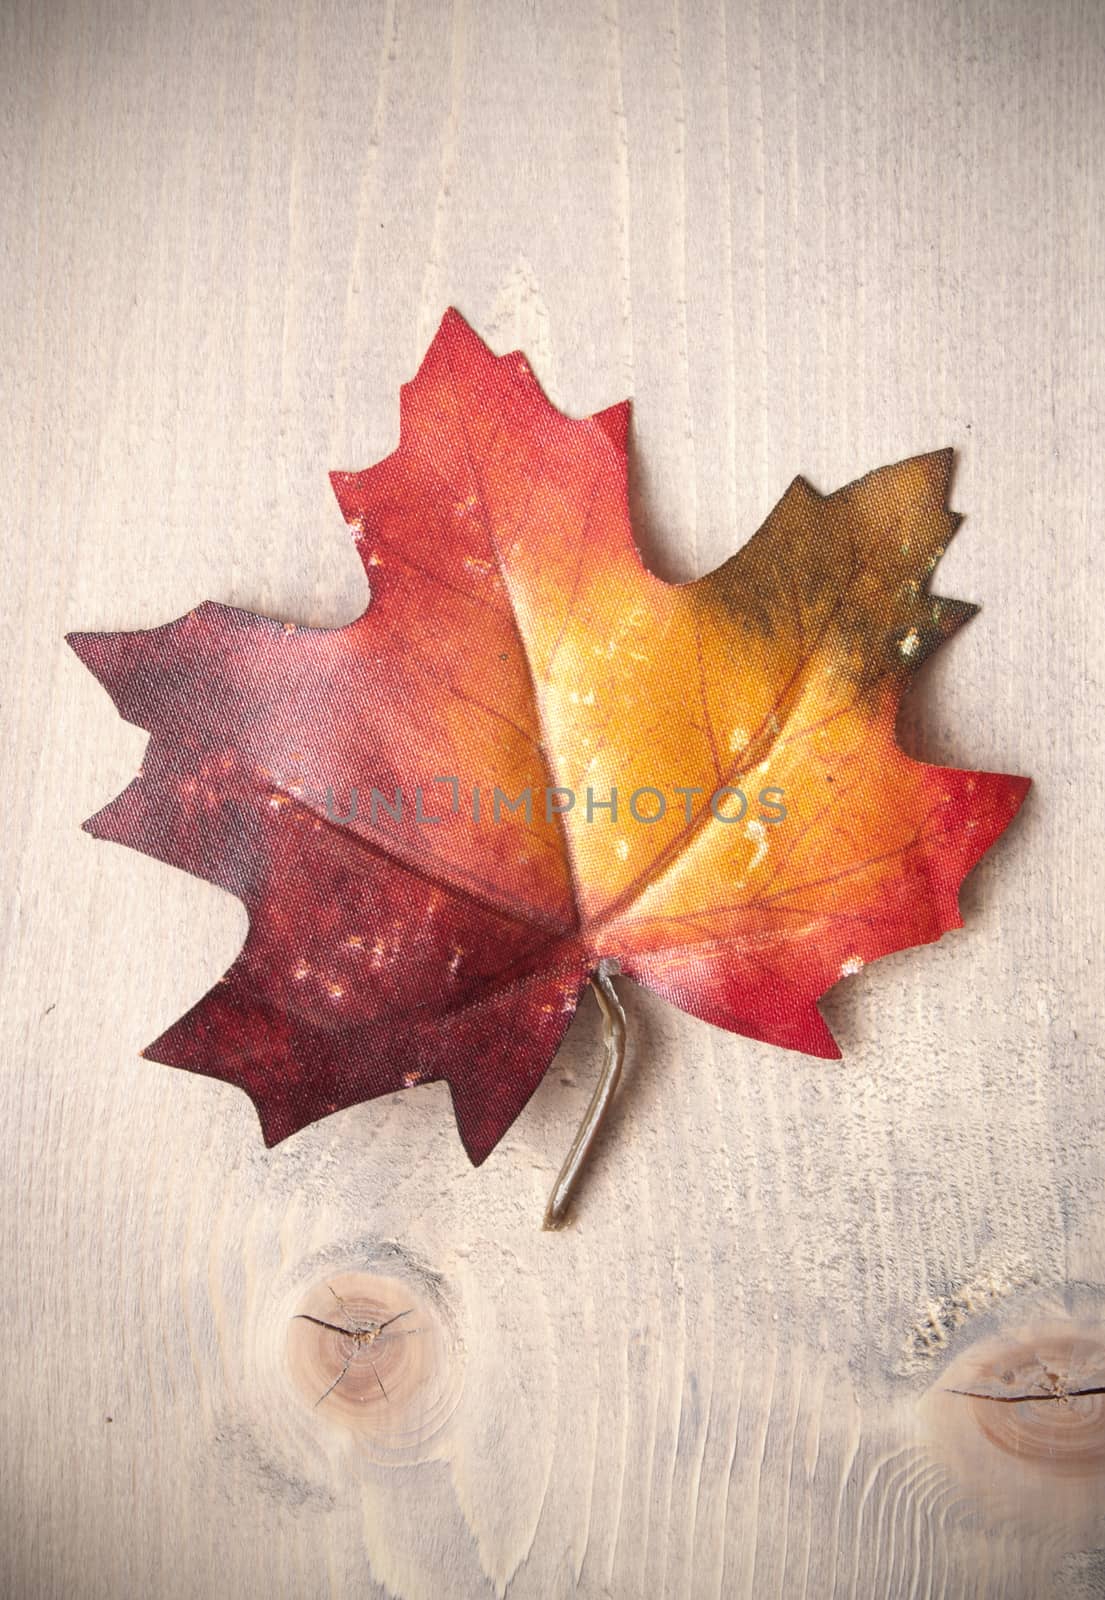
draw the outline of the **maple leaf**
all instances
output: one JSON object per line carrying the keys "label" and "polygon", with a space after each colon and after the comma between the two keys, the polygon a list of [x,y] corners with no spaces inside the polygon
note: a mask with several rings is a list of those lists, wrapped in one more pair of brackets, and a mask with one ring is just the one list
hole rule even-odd
{"label": "maple leaf", "polygon": [[875,958],[959,927],[958,886],[1021,805],[1028,779],[924,765],[895,744],[898,704],[918,665],[977,608],[929,594],[925,584],[959,520],[946,509],[950,450],[888,466],[827,497],[798,477],[758,533],[715,573],[677,586],[646,571],[632,540],[625,485],[628,402],[579,421],[552,408],[520,353],[496,358],[454,310],[448,312],[414,380],[402,388],[400,447],[370,471],[331,475],[369,576],[372,600],[359,620],[336,630],[296,627],[209,602],[161,629],[68,637],[128,720],[151,732],[140,776],[84,827],[223,886],[248,907],[249,937],[226,977],[143,1054],[241,1086],[254,1101],[269,1145],[328,1113],[420,1082],[446,1080],[469,1157],[481,1163],[523,1107],[545,1072],[590,977],[620,970],[696,1016],[749,1037],[828,1058],[840,1054],[816,1002],[839,978]]}

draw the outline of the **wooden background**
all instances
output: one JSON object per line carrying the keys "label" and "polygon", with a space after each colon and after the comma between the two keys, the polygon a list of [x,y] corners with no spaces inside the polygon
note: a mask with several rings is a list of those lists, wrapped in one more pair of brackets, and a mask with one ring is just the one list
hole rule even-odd
{"label": "wooden background", "polygon": [[[1082,1599],[1105,1593],[1105,1398],[975,1402],[942,1392],[963,1371],[1090,1387],[1105,1345],[1102,745],[1105,302],[1105,8],[1096,0],[798,0],[780,6],[711,0],[285,0],[6,0],[0,11],[4,795],[0,1591],[15,1597],[492,1596]],[[367,594],[325,471],[370,465],[397,442],[399,390],[452,302],[500,352],[521,345],[556,403],[578,415],[633,395],[634,511],[649,560],[672,579],[713,567],[755,528],[798,470],[829,490],[884,462],[949,443],[959,452],[953,503],[969,517],[942,566],[939,588],[985,609],[924,673],[902,737],[928,757],[1035,776],[1027,810],[965,888],[966,930],[868,969],[825,1002],[846,1060],[817,1063],[720,1033],[623,984],[632,1038],[626,1087],[571,1232],[539,1232],[544,1197],[588,1096],[601,1046],[597,1011],[586,1005],[536,1098],[484,1168],[468,1167],[441,1084],[343,1113],[266,1153],[250,1103],[232,1088],[139,1061],[136,1052],[201,995],[237,952],[246,916],[226,894],[78,830],[132,776],[145,743],[60,642],[64,629],[154,625],[209,597],[316,625],[352,620]],[[358,1350],[348,1385],[313,1405],[343,1346],[288,1319],[303,1306],[332,1307],[331,1285],[360,1317],[409,1302],[419,1330],[385,1357],[395,1393],[384,1403]]]}

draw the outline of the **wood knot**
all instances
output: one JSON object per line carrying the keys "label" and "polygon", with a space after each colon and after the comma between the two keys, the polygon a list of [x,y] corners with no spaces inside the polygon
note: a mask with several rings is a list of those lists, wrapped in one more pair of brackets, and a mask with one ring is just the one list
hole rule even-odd
{"label": "wood knot", "polygon": [[[1077,1519],[1101,1505],[1105,1475],[1105,1334],[1097,1328],[1069,1322],[1047,1322],[978,1342],[961,1352],[928,1393],[927,1407],[935,1438],[965,1484],[989,1498],[998,1490],[1010,1511],[1034,1521],[1056,1517]],[[1009,1470],[1003,1473],[999,1459],[1010,1458]]]}
{"label": "wood knot", "polygon": [[459,1391],[459,1358],[453,1327],[438,1298],[415,1280],[360,1271],[344,1271],[328,1275],[303,1294],[289,1323],[287,1356],[295,1387],[322,1422],[351,1426],[386,1458],[408,1458],[441,1430],[454,1408]]}

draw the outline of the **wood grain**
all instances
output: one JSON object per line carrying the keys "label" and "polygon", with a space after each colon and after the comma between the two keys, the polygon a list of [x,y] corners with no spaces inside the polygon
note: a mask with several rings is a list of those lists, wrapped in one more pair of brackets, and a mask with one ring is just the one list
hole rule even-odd
{"label": "wood grain", "polygon": [[[1102,393],[1105,369],[1105,10],[1094,0],[856,0],[776,6],[692,0],[305,0],[268,6],[240,0],[10,0],[0,11],[2,155],[4,865],[1,1591],[16,1597],[367,1596],[1032,1600],[1105,1594],[1105,1522],[1084,1482],[1033,1516],[1030,1468],[1009,1450],[948,1447],[943,1374],[975,1344],[1069,1321],[1105,1340],[1105,909],[1102,833]],[[1035,775],[1027,811],[966,887],[966,930],[852,978],[826,1004],[846,1058],[831,1066],[724,1035],[623,985],[632,1033],[626,1083],[572,1231],[540,1232],[545,1195],[588,1097],[601,1049],[598,1011],[585,1008],[539,1093],[490,1162],[468,1167],[440,1084],[342,1114],[266,1153],[249,1103],[228,1086],[139,1062],[136,1052],[201,995],[239,948],[245,914],[227,895],[77,829],[133,773],[144,744],[60,642],[64,629],[153,625],[211,597],[299,621],[338,625],[360,612],[366,591],[325,473],[376,461],[397,441],[399,390],[450,302],[501,350],[522,346],[557,404],[583,414],[632,393],[634,514],[656,570],[679,579],[711,568],[751,532],[799,470],[828,490],[883,462],[950,443],[959,451],[954,502],[969,518],[942,566],[940,591],[983,602],[983,614],[927,669],[902,735],[930,758]],[[349,1404],[314,1406],[288,1327],[294,1312],[362,1278],[388,1305],[409,1293],[432,1329],[395,1430]]]}

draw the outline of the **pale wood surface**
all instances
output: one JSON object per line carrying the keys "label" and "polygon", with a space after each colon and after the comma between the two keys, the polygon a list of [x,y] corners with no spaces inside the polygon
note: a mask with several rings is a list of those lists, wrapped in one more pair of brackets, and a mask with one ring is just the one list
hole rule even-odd
{"label": "pale wood surface", "polygon": [[[1071,1457],[1051,1493],[1032,1457],[980,1441],[976,1402],[925,1394],[981,1337],[1076,1320],[1093,1345],[1105,1302],[1102,757],[1102,388],[1105,365],[1105,9],[1095,0],[754,5],[630,0],[94,3],[10,0],[0,10],[2,164],[4,865],[1,1590],[16,1597],[384,1596],[948,1597],[1080,1597],[1105,1593],[1104,1402],[1059,1402]],[[650,559],[669,578],[705,571],[750,533],[798,470],[830,489],[883,462],[948,443],[959,451],[954,502],[969,518],[941,569],[940,591],[983,602],[983,613],[928,670],[909,717],[912,746],[935,758],[1034,775],[1027,812],[966,887],[966,930],[865,971],[826,1002],[847,1059],[830,1066],[722,1035],[624,984],[632,1034],[628,1080],[574,1231],[539,1233],[544,1196],[587,1098],[600,1048],[598,1013],[586,1006],[535,1100],[483,1169],[468,1167],[440,1084],[343,1114],[266,1153],[249,1102],[232,1088],[138,1061],[137,1052],[206,989],[238,950],[245,912],[217,890],[77,829],[135,770],[144,742],[60,642],[65,628],[153,625],[209,597],[316,624],[351,620],[366,594],[325,470],[370,465],[396,442],[399,390],[451,302],[501,351],[522,345],[556,403],[579,414],[633,394],[635,510]],[[396,1397],[316,1407],[296,1309],[327,1304],[327,1283],[418,1306],[423,1332],[392,1348]]]}

